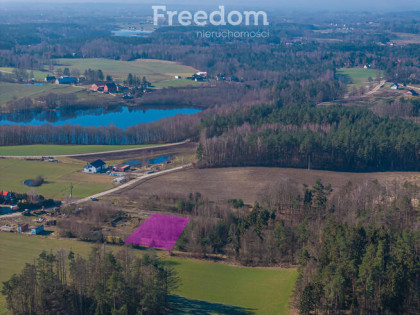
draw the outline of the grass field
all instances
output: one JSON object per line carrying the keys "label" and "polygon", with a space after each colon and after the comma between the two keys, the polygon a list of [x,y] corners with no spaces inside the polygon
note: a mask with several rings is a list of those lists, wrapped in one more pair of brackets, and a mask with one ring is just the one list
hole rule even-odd
{"label": "grass field", "polygon": [[391,183],[395,181],[400,183],[409,182],[420,184],[420,172],[393,172],[361,173],[339,172],[299,169],[267,167],[236,167],[232,168],[192,169],[151,179],[141,184],[117,193],[122,194],[129,197],[131,201],[148,197],[155,194],[164,194],[168,192],[186,195],[190,193],[199,192],[210,200],[218,202],[226,201],[233,198],[241,198],[247,203],[254,203],[259,197],[260,193],[266,191],[268,187],[272,187],[279,183],[290,185],[302,189],[303,184],[313,185],[319,177],[325,184],[330,183],[336,192],[349,181],[355,184],[377,179],[381,183]]}
{"label": "grass field", "polygon": [[4,106],[8,101],[16,100],[25,97],[34,98],[50,93],[59,94],[74,94],[78,101],[86,100],[87,101],[92,100],[96,100],[101,97],[104,100],[115,100],[114,96],[108,94],[96,93],[89,93],[85,87],[78,87],[66,85],[58,85],[52,84],[38,85],[26,84],[10,83],[0,82],[0,107]]}
{"label": "grass field", "polygon": [[202,84],[201,82],[191,81],[193,80],[181,79],[175,79],[171,80],[168,80],[157,82],[153,84],[153,87],[158,88],[177,87],[196,86],[198,86]]}
{"label": "grass field", "polygon": [[144,147],[155,146],[149,144],[147,145],[31,145],[9,146],[0,146],[0,156],[43,156],[56,155],[79,154],[110,151],[127,149],[131,149]]}
{"label": "grass field", "polygon": [[38,97],[45,94],[50,93],[60,94],[67,93],[76,93],[81,91],[81,89],[76,87],[59,85],[52,84],[40,85],[30,85],[32,84],[24,85],[26,84],[8,83],[2,82],[0,85],[0,106],[11,100],[16,100],[25,97]]}
{"label": "grass field", "polygon": [[73,196],[77,198],[82,198],[109,189],[113,187],[113,178],[102,174],[88,174],[81,172],[85,162],[70,160],[65,163],[59,163],[19,160],[7,159],[0,159],[0,190],[4,190],[21,193],[25,193],[33,188],[23,184],[24,180],[29,179],[33,179],[40,175],[44,177],[46,183],[39,187],[34,187],[39,194],[49,198],[55,198],[59,199],[69,195],[69,187],[71,182],[73,185]]}
{"label": "grass field", "polygon": [[[361,86],[369,84],[368,80],[370,76],[374,81],[376,78],[377,73],[376,69],[353,68],[339,68],[341,69],[337,69],[337,74],[340,75],[345,76],[350,79],[351,85]],[[383,75],[382,71],[381,73],[381,77]]]}
{"label": "grass field", "polygon": [[[46,71],[32,70],[26,70],[28,74],[28,76],[30,76],[31,72],[33,72],[33,77],[35,80],[39,81],[44,80],[46,76],[52,74]],[[15,68],[7,67],[0,67],[0,71],[6,73],[13,74],[13,72]],[[31,79],[32,77],[28,77]]]}
{"label": "grass field", "polygon": [[176,294],[196,300],[201,300],[228,305],[238,306],[259,314],[288,314],[289,304],[289,298],[292,293],[297,274],[296,270],[292,269],[272,269],[246,268],[231,266],[203,261],[180,259],[182,258],[170,258],[169,260],[174,263],[174,267],[179,274],[182,281],[182,285]]}
{"label": "grass field", "polygon": [[145,75],[149,82],[155,83],[174,79],[175,74],[183,77],[192,75],[198,71],[192,67],[181,65],[174,62],[159,60],[141,59],[133,61],[125,61],[100,58],[76,58],[74,59],[57,59],[56,62],[55,68],[63,68],[77,69],[82,73],[87,69],[101,69],[104,73],[105,76],[110,75],[121,82],[126,80],[128,73],[142,77]]}
{"label": "grass field", "polygon": [[[181,303],[182,313],[187,313],[187,307],[190,314],[203,314],[205,309],[208,313],[232,314],[231,310],[246,310],[260,314],[288,314],[288,308],[289,298],[292,292],[297,273],[295,269],[268,269],[236,267],[208,262],[171,257],[166,259],[178,273],[181,279],[181,285],[175,293],[184,298],[176,298]],[[36,236],[30,236],[0,232],[0,282],[8,279],[12,274],[20,271],[26,262],[30,261],[43,250],[54,251],[60,248],[72,249],[76,253],[86,256],[90,252],[91,244],[68,239],[59,240]],[[4,297],[0,295],[0,314],[6,314]]]}

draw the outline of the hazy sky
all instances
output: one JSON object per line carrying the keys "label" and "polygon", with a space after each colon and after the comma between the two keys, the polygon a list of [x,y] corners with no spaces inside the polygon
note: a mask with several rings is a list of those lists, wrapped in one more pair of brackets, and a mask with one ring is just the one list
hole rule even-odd
{"label": "hazy sky", "polygon": [[147,0],[89,0],[87,1],[79,0],[0,0],[0,3],[11,2],[50,3],[81,3],[96,2],[119,3],[120,5],[125,2],[133,4],[169,4],[173,5],[180,4],[213,6],[216,7],[219,5],[233,5],[239,8],[242,6],[253,7],[281,8],[288,9],[335,10],[343,10],[360,11],[364,10],[377,11],[409,11],[420,10],[420,0],[220,0],[216,1],[190,0],[159,0],[155,1]]}

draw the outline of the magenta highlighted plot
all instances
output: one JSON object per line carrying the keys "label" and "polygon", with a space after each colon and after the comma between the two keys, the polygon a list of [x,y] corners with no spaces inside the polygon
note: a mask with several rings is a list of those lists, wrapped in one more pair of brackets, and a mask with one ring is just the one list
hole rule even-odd
{"label": "magenta highlighted plot", "polygon": [[125,242],[138,245],[158,248],[162,249],[171,250],[180,236],[189,221],[189,218],[178,217],[158,214],[153,214],[136,230],[125,240]]}

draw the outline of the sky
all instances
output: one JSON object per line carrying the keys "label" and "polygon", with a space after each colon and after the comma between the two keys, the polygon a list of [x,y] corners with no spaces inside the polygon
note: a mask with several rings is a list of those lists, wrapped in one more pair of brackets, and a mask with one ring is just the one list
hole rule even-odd
{"label": "sky", "polygon": [[33,4],[38,3],[84,3],[88,2],[95,3],[119,3],[144,4],[169,4],[173,5],[178,4],[195,5],[199,6],[204,4],[206,7],[212,5],[216,6],[221,5],[240,7],[262,7],[282,9],[324,10],[337,11],[335,10],[364,11],[409,11],[420,10],[420,0],[292,0],[221,0],[215,1],[191,0],[159,0],[155,1],[149,0],[90,0],[27,0],[0,0],[0,4],[7,2],[28,2]]}

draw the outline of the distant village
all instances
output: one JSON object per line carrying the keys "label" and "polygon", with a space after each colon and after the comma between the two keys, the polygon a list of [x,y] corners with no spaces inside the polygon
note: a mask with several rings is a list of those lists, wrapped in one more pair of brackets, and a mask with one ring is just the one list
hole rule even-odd
{"label": "distant village", "polygon": [[[131,99],[135,97],[141,97],[143,94],[152,92],[152,84],[144,76],[142,79],[130,73],[123,84],[115,83],[111,76],[107,76],[106,80],[98,80],[89,86],[89,90],[93,92],[98,92],[106,94],[121,95],[123,99]],[[87,81],[93,81],[84,76],[77,77],[75,76],[68,76],[64,75],[59,77],[52,75],[45,76],[44,82],[49,84],[66,85],[76,85],[81,84],[85,85]],[[207,72],[198,72],[190,76],[184,78],[187,80],[191,80],[197,82],[203,82],[208,80],[208,76]],[[215,79],[218,81],[240,81],[235,77],[231,77],[227,78],[225,74],[218,74]],[[183,79],[183,77],[175,74],[174,79],[179,80]],[[103,71],[97,70],[101,73]]]}

